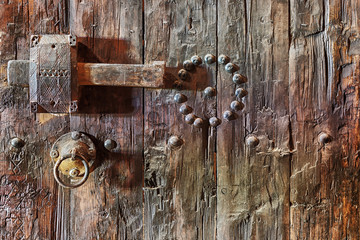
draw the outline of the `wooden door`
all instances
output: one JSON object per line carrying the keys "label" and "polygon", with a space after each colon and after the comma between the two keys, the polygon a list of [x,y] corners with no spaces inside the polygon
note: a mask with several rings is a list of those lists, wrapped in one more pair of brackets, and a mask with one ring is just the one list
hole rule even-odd
{"label": "wooden door", "polygon": [[[190,0],[186,1],[140,0],[51,0],[0,1],[0,239],[359,239],[359,131],[359,69],[360,40],[359,1],[283,0]],[[235,98],[236,86],[222,64],[202,64],[188,81],[171,84],[159,89],[151,89],[89,86],[81,88],[80,112],[75,114],[30,113],[28,87],[7,84],[7,64],[9,60],[29,59],[30,34],[76,34],[78,43],[78,61],[102,63],[149,63],[160,60],[165,61],[170,75],[174,77],[184,61],[195,55],[227,55],[239,68],[237,72],[247,76],[248,82],[242,86],[249,93],[243,100],[245,108],[230,121],[223,119],[223,114]],[[97,166],[83,186],[72,190],[60,188],[53,178],[49,151],[57,138],[71,131],[82,131],[92,136],[97,147]],[[184,94],[196,115],[205,121],[205,127],[197,128],[186,123],[173,99],[176,93]],[[184,142],[180,148],[172,148],[168,143],[171,136],[176,136]],[[117,141],[117,146],[111,153],[102,146],[106,139]],[[10,142],[16,136],[24,141],[24,146],[15,151]],[[210,127],[206,122],[215,115],[223,121],[218,127]],[[217,89],[216,97],[205,97],[204,90],[208,85]]]}

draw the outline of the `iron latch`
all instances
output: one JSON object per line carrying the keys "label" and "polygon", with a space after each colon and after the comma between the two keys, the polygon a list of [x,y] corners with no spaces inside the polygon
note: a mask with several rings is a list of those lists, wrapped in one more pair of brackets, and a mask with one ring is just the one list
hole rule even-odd
{"label": "iron latch", "polygon": [[31,35],[30,52],[30,60],[13,60],[8,62],[8,81],[10,85],[29,85],[30,105],[32,112],[66,113],[71,112],[77,112],[78,108],[78,86],[85,85],[117,86],[130,87],[159,88],[163,86],[165,67],[165,62],[161,61],[150,64],[113,64],[83,63],[77,62],[77,44],[76,37],[72,35]]}

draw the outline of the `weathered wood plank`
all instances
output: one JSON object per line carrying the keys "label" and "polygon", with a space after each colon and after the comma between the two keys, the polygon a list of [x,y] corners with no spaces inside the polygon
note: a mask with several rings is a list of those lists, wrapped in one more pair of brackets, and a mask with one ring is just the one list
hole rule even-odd
{"label": "weathered wood plank", "polygon": [[[359,184],[358,177],[359,123],[358,99],[359,93],[357,80],[359,75],[359,56],[350,51],[351,43],[356,40],[360,30],[358,17],[359,1],[327,1],[313,1],[309,4],[299,3],[291,5],[292,40],[290,51],[290,109],[294,143],[296,151],[293,158],[290,181],[291,193],[290,197],[291,209],[291,238],[304,239],[359,239],[359,196],[358,192]],[[295,27],[298,23],[305,23],[310,31],[304,31]],[[307,22],[301,16],[306,11],[306,19],[313,19]],[[318,22],[322,22],[322,27],[318,27]]]}
{"label": "weathered wood plank", "polygon": [[[144,235],[145,239],[215,239],[216,231],[215,223],[216,217],[215,155],[215,133],[207,125],[199,129],[185,123],[184,118],[179,112],[180,104],[174,103],[173,96],[179,91],[171,90],[145,90],[145,104],[144,108],[145,128],[145,176],[144,199],[145,203],[144,214],[145,224]],[[145,61],[149,63],[155,60],[163,60],[167,62],[167,66],[177,68],[177,72],[182,66],[183,61],[197,55],[203,57],[208,53],[214,53],[216,49],[216,1],[211,0],[201,1],[170,1],[153,0],[145,2]],[[180,91],[188,96],[187,104],[193,108],[195,114],[207,121],[209,117],[216,116],[215,98],[205,98],[199,82],[194,82],[191,72],[191,78],[182,84],[195,86],[193,91]],[[196,72],[202,69],[206,69],[205,73],[202,78],[211,86],[215,86],[215,65],[209,66],[196,67]],[[167,144],[171,136],[177,136],[185,142],[179,149],[175,149]]]}
{"label": "weathered wood plank", "polygon": [[[241,112],[237,112],[237,118],[229,122],[224,121],[218,129],[217,144],[217,177],[218,181],[217,194],[218,199],[217,212],[217,239],[289,239],[289,174],[291,145],[290,124],[288,113],[288,98],[287,94],[288,76],[288,47],[289,43],[288,34],[289,29],[288,20],[288,2],[275,0],[259,1],[240,1],[218,1],[218,54],[224,54],[230,57],[231,61],[239,66],[238,72],[248,77],[248,83],[243,86],[249,93],[243,100],[246,108]],[[230,109],[230,102],[236,99],[234,94],[236,87],[232,80],[232,75],[226,72],[223,65],[219,65],[218,82],[218,114]],[[256,137],[259,141],[259,145],[247,142],[250,136]]]}
{"label": "weathered wood plank", "polygon": [[155,62],[151,64],[140,65],[142,64],[102,64],[82,63],[78,63],[78,77],[79,85],[95,85],[112,86],[135,87],[158,88],[164,85],[165,62]]}
{"label": "weathered wood plank", "polygon": [[[86,132],[93,136],[97,141],[97,146],[99,150],[98,161],[98,168],[90,174],[88,181],[80,188],[71,191],[70,202],[71,215],[68,228],[64,230],[70,239],[141,239],[143,234],[143,198],[142,194],[143,162],[142,152],[143,146],[142,93],[142,89],[89,86],[82,86],[80,104],[86,106],[88,112],[70,116],[71,129]],[[78,36],[79,46],[79,61],[86,62],[126,64],[133,63],[142,63],[142,1],[104,1],[92,0],[90,1],[71,1],[70,26],[72,34]],[[103,142],[107,139],[112,139],[117,142],[117,148],[110,152],[103,148]],[[106,114],[100,114],[103,108],[107,108]]]}

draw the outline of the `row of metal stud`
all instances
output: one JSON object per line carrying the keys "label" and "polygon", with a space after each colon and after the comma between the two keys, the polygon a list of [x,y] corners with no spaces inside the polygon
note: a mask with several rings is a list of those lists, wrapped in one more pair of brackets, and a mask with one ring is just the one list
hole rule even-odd
{"label": "row of metal stud", "polygon": [[[189,106],[185,104],[182,104],[179,109],[181,114],[185,115],[185,121],[187,124],[191,124],[195,127],[200,128],[204,126],[204,120],[192,113],[193,109]],[[188,71],[194,70],[196,66],[202,64],[202,58],[196,55],[189,60],[185,60],[183,64],[184,68],[179,70],[178,75],[181,80],[187,79],[189,75]],[[236,118],[234,112],[242,110],[244,107],[244,105],[241,101],[235,100],[230,103],[231,110],[226,110],[223,114],[223,118],[230,121]],[[218,59],[219,64],[225,65],[225,72],[233,73],[240,68],[234,64],[230,62],[230,58],[224,55],[220,55]],[[247,82],[247,78],[240,74],[234,74],[232,79],[234,83],[238,85]],[[177,103],[184,103],[187,101],[187,97],[184,94],[178,93],[174,97],[174,101]],[[212,97],[216,95],[216,89],[212,87],[208,87],[204,89],[204,94],[208,97]],[[241,88],[237,88],[235,92],[236,97],[240,99],[246,96],[248,93],[245,89]],[[210,126],[215,127],[221,124],[221,120],[216,117],[210,117],[209,122]],[[204,58],[206,64],[211,64],[215,62],[216,57],[211,54],[207,54]]]}

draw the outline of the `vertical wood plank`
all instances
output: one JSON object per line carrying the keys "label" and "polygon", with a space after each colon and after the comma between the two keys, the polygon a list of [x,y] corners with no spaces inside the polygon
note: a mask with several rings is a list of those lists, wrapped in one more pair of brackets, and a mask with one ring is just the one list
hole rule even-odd
{"label": "vertical wood plank", "polygon": [[[145,122],[145,160],[144,215],[145,225],[144,235],[145,239],[215,239],[216,235],[216,211],[215,158],[215,132],[207,127],[199,129],[185,123],[184,118],[179,112],[180,104],[174,103],[173,97],[179,91],[171,90],[145,90],[144,118]],[[196,54],[203,57],[208,53],[216,54],[216,1],[212,0],[200,1],[169,1],[151,0],[145,2],[145,62],[149,63],[156,60],[163,60],[167,62],[167,66],[173,70],[174,74],[170,79],[177,80],[177,71],[182,68],[182,62]],[[211,66],[201,65],[195,73],[191,73],[192,79],[183,84],[194,86],[193,91],[187,90],[180,91],[188,97],[186,104],[193,108],[195,114],[205,120],[216,115],[215,98],[206,99],[202,91],[205,87],[196,81],[194,76],[203,72],[202,79],[206,81],[208,86],[215,86],[215,65]],[[173,149],[168,145],[168,141],[171,136],[177,136],[185,142],[180,149]]]}
{"label": "vertical wood plank", "polygon": [[[0,108],[0,213],[0,239],[55,239],[55,228],[53,220],[56,216],[57,189],[52,174],[52,165],[49,158],[50,145],[56,138],[69,130],[69,116],[61,116],[55,117],[49,114],[30,114],[28,89],[16,86],[7,86],[6,67],[8,60],[29,59],[29,39],[31,34],[68,33],[68,19],[64,5],[64,1],[57,1],[51,2],[47,5],[42,1],[0,1],[0,8]],[[24,140],[25,144],[23,148],[16,150],[11,147],[10,140],[15,137],[19,137]],[[50,27],[42,28],[35,27],[45,23]]]}
{"label": "vertical wood plank", "polygon": [[[359,197],[358,190],[359,182],[357,177],[359,169],[358,161],[359,137],[359,114],[358,109],[359,89],[356,82],[359,74],[359,54],[357,44],[359,32],[358,1],[334,1],[314,1],[310,4],[306,4],[300,1],[291,1],[291,29],[290,68],[290,106],[292,127],[296,152],[293,159],[290,182],[291,190],[291,238],[336,239],[359,239]],[[327,134],[329,138],[322,141],[323,134]]]}
{"label": "vertical wood plank", "polygon": [[[141,239],[143,234],[143,198],[142,194],[143,174],[143,159],[142,154],[143,146],[142,89],[105,87],[90,87],[83,87],[81,91],[82,95],[79,105],[83,112],[70,116],[71,129],[88,133],[96,139],[98,154],[98,167],[91,173],[87,183],[80,188],[71,191],[70,201],[71,216],[69,228],[66,229],[71,239]],[[142,63],[142,1],[94,1],[71,2],[70,25],[71,32],[79,37],[79,61],[90,62],[115,63]],[[117,142],[117,148],[110,152],[103,147],[103,142],[107,139],[112,139]]]}
{"label": "vertical wood plank", "polygon": [[[260,1],[254,0],[240,1],[230,1],[218,1],[218,54],[224,54],[230,57],[232,62],[240,66],[238,72],[248,77],[248,83],[243,86],[249,93],[243,100],[245,108],[242,112],[238,112],[236,119],[220,125],[217,138],[217,174],[218,180],[217,195],[218,199],[217,212],[217,239],[289,239],[289,171],[291,156],[291,145],[290,124],[288,110],[288,47],[289,43],[288,34],[288,5],[286,1],[274,0]],[[219,65],[218,80],[218,114],[230,109],[229,105],[235,98],[234,94],[236,87],[232,80],[232,74],[226,72],[223,65]],[[251,136],[256,137],[259,141],[258,146],[248,146],[246,139]]]}

